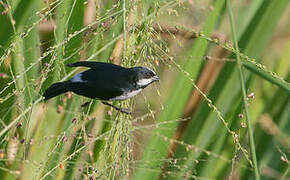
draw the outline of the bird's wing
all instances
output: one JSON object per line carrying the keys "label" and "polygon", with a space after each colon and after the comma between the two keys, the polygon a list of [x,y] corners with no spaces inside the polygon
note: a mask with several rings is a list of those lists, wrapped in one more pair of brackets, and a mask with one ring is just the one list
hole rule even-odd
{"label": "bird's wing", "polygon": [[71,82],[69,89],[73,92],[80,95],[95,99],[96,98],[102,100],[108,100],[114,98],[123,94],[124,93],[123,89],[113,87],[101,86],[103,85],[97,86],[89,82]]}
{"label": "bird's wing", "polygon": [[88,61],[80,61],[75,63],[69,64],[66,65],[69,67],[79,67],[80,66],[93,68],[99,66],[100,62]]}
{"label": "bird's wing", "polygon": [[122,67],[114,64],[101,62],[91,61],[80,61],[75,63],[69,64],[66,65],[69,67],[81,67],[79,66],[88,67],[94,69],[101,69],[112,68],[117,69],[115,68],[121,69],[125,69]]}

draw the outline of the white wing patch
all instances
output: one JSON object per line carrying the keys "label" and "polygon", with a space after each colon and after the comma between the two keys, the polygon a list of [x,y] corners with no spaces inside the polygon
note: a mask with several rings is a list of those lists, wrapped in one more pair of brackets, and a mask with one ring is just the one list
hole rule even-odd
{"label": "white wing patch", "polygon": [[81,73],[76,75],[70,80],[73,82],[84,82],[82,79],[82,74]]}
{"label": "white wing patch", "polygon": [[128,99],[136,95],[141,92],[142,89],[137,89],[139,90],[136,90],[126,93],[123,94],[114,98],[109,99],[109,101],[122,100]]}

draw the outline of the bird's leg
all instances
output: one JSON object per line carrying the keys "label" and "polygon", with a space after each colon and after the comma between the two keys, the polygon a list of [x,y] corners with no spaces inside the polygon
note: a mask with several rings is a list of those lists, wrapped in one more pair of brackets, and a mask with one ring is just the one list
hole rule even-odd
{"label": "bird's leg", "polygon": [[129,109],[121,108],[117,107],[112,104],[109,103],[104,101],[100,101],[105,105],[109,105],[108,106],[112,107],[118,111],[119,111],[126,114],[130,114],[133,113],[128,110]]}
{"label": "bird's leg", "polygon": [[84,103],[80,106],[83,108],[89,105],[90,101],[88,101]]}

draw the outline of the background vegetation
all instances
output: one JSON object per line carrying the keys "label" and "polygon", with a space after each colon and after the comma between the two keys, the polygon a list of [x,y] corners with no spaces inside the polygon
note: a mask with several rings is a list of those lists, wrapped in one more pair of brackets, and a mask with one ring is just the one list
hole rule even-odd
{"label": "background vegetation", "polygon": [[[290,127],[290,60],[290,9],[288,0],[249,0],[239,1],[221,0],[166,0],[162,1],[124,0],[119,1],[111,0],[102,1],[92,0],[1,0],[0,8],[0,103],[0,179],[156,179],[289,179]],[[162,81],[149,87],[141,94],[131,100],[115,103],[120,106],[130,108],[134,111],[132,116],[121,114],[101,104],[96,100],[91,100],[69,93],[43,103],[42,92],[54,82],[65,80],[85,68],[69,68],[64,65],[81,60],[100,61],[110,62],[128,67],[140,65],[150,67],[157,71]],[[80,107],[86,101],[90,101],[89,107]]]}

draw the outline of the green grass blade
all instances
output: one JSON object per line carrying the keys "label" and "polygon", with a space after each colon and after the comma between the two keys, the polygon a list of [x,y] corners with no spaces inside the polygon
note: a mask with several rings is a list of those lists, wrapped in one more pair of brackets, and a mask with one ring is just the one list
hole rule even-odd
{"label": "green grass blade", "polygon": [[[287,178],[290,168],[287,158],[290,145],[289,140],[289,69],[290,45],[287,34],[288,18],[285,10],[289,7],[289,0],[276,0],[232,1],[235,18],[232,22],[237,23],[234,43],[228,42],[230,31],[229,19],[224,14],[227,0],[187,1],[168,0],[164,1],[130,1],[62,0],[48,1],[26,0],[0,0],[0,143],[0,179],[109,179],[229,179],[254,179],[254,166],[247,151],[249,144],[245,118],[240,118],[240,113],[244,113],[242,97],[249,93],[254,93],[254,98],[249,98],[249,114],[254,132],[257,161],[255,168],[259,170],[262,179],[279,178]],[[88,107],[80,106],[89,99],[68,93],[44,102],[41,93],[54,82],[67,80],[75,74],[87,68],[67,68],[65,64],[81,60],[102,61],[129,66],[146,66],[155,70],[162,80],[159,85],[155,84],[147,88],[133,101],[116,102],[117,106],[129,108],[134,112],[130,117],[110,110],[93,99]],[[198,79],[199,89],[208,85],[201,75],[209,71],[202,67],[213,61],[222,61],[223,66],[211,89],[205,89],[204,93],[199,90],[195,83]],[[184,117],[184,107],[193,88],[200,91],[202,99],[191,117]],[[176,127],[185,121],[189,121],[187,127],[176,133]],[[244,92],[239,86],[239,77],[243,78]],[[238,71],[236,58],[240,58],[238,64],[243,72]],[[178,133],[184,134],[178,140],[174,139]],[[213,80],[209,78],[210,85]]]}
{"label": "green grass blade", "polygon": [[[265,1],[257,10],[255,15],[248,26],[246,30],[240,32],[244,32],[244,34],[240,36],[239,46],[245,49],[244,53],[255,58],[259,58],[262,52],[266,45],[260,42],[261,41],[265,43],[265,39],[270,39],[269,35],[272,35],[274,29],[279,18],[279,16],[272,16],[275,17],[272,21],[270,28],[269,25],[263,18],[270,18],[268,14],[276,11],[282,14],[279,9],[267,9],[269,1]],[[190,122],[189,126],[186,130],[183,141],[188,144],[192,144],[204,150],[208,146],[209,141],[218,127],[217,119],[213,112],[210,112],[210,109],[205,105],[201,105],[194,118]],[[231,102],[235,96],[240,95],[237,91],[236,84],[238,81],[238,73],[236,70],[233,75],[234,64],[227,63],[221,72],[219,77],[216,81],[214,86],[209,94],[209,97],[220,110],[226,115],[229,110],[229,106],[234,102]],[[188,168],[190,172],[194,166],[193,162],[200,157],[201,153],[192,151],[186,152],[182,147],[178,147],[175,158],[179,159],[184,157],[188,157],[187,158],[183,165],[186,169],[182,169],[183,173],[182,176],[184,175]],[[267,29],[268,33],[256,32],[255,30],[260,31],[258,30]],[[247,81],[249,77],[249,73],[245,73]],[[279,1],[271,3],[284,3]],[[200,123],[205,124],[200,126]],[[265,14],[265,17],[262,15],[260,14]],[[261,27],[257,27],[257,23],[259,26]],[[251,46],[251,49],[247,48]],[[251,26],[256,25],[256,27]],[[255,45],[259,44],[259,46]],[[190,153],[187,155],[185,154]]]}
{"label": "green grass blade", "polygon": [[[260,167],[262,172],[265,167],[276,169],[283,169],[285,163],[276,160],[282,156],[277,151],[278,147],[282,147],[284,139],[287,143],[287,136],[283,136],[289,128],[289,121],[288,123],[289,117],[289,95],[284,91],[280,89],[275,94],[269,101],[269,103],[264,107],[263,112],[259,118],[260,120],[259,126],[256,127],[256,140],[258,145],[256,150],[258,158],[259,167]],[[242,178],[247,178],[251,177],[251,171],[247,171],[243,170],[242,174]],[[281,130],[280,134],[271,134],[269,129],[274,129],[277,127]],[[267,177],[261,174],[263,180]],[[272,121],[270,127],[268,121]],[[266,118],[265,115],[270,118],[270,119]],[[266,120],[261,120],[265,118]],[[285,147],[287,150],[287,145]],[[268,129],[264,127],[270,128]],[[272,153],[276,152],[278,153]],[[288,135],[289,137],[289,132]],[[289,145],[289,140],[288,143]]]}
{"label": "green grass blade", "polygon": [[231,27],[232,34],[232,38],[234,43],[234,46],[237,51],[236,57],[237,59],[237,64],[239,72],[240,81],[241,89],[243,97],[245,112],[247,123],[248,131],[249,135],[250,147],[253,165],[254,166],[255,178],[257,180],[261,179],[260,178],[257,162],[255,146],[254,138],[251,121],[250,120],[249,112],[249,108],[246,91],[245,83],[245,79],[242,67],[242,63],[240,58],[238,42],[237,42],[235,26],[234,18],[233,16],[231,4],[229,0],[227,0],[227,9],[229,14]]}
{"label": "green grass blade", "polygon": [[[24,24],[24,23],[28,18],[29,10],[30,10],[32,5],[34,2],[34,0],[27,0],[25,1],[20,1],[17,6],[13,12],[12,17],[13,15],[13,20],[15,21],[15,25],[13,25],[12,25],[8,15],[6,15],[0,16],[1,27],[0,34],[0,45],[7,48],[9,46],[12,39],[11,37],[14,35],[14,29],[17,31],[20,26]],[[2,51],[0,51],[0,57],[2,56],[4,52]],[[1,8],[2,12],[6,9],[4,9]],[[14,28],[13,27],[13,26],[16,26]]]}
{"label": "green grass blade", "polygon": [[[56,44],[63,42],[67,37],[75,32],[79,31],[83,28],[84,6],[84,0],[72,0],[70,1],[66,1],[61,5],[57,11],[58,22],[58,26],[56,32]],[[63,71],[68,72],[74,70],[65,66],[65,64],[72,62],[79,61],[80,57],[79,53],[75,54],[75,51],[81,49],[82,45],[82,35],[76,35],[69,43],[59,47],[56,51],[58,51],[55,62],[55,66],[58,70],[52,73],[52,76],[54,76],[62,78],[63,77],[59,73]],[[77,109],[78,110],[81,105],[80,97],[74,97],[74,99],[68,99],[68,104],[64,105],[60,102],[64,108],[66,112],[74,112],[72,113],[64,113],[58,121],[58,127],[55,134],[61,137],[65,135],[65,136],[70,137],[72,128],[70,127],[73,125],[72,120],[78,113]],[[59,164],[61,159],[66,155],[66,148],[68,143],[63,142],[62,140],[56,139],[53,144],[58,144],[59,147],[55,150],[55,153],[51,155],[48,159],[46,165],[42,170],[42,174],[44,174]],[[53,171],[47,179],[53,179],[61,170],[57,171]],[[70,57],[65,63],[64,60],[68,57]],[[50,121],[56,121],[55,119]],[[58,79],[54,77],[53,79]]]}
{"label": "green grass blade", "polygon": [[[165,111],[161,112],[158,122],[165,122],[170,119],[176,119],[180,116],[182,112],[187,99],[192,87],[190,81],[181,72],[178,77],[165,106]],[[169,143],[165,142],[160,143],[161,139],[156,135],[160,134],[166,137],[171,138],[176,129],[177,122],[173,122],[165,125],[160,128],[155,129],[147,144],[142,157],[142,161],[146,162],[153,159],[157,160],[166,157]],[[216,0],[214,6],[214,11],[209,14],[207,18],[203,27],[204,33],[209,36],[217,24],[218,18],[224,6],[224,0]],[[156,169],[156,167],[160,167],[160,165],[157,161],[153,161],[148,164],[149,168],[155,169],[155,171],[149,171],[143,168],[141,163],[134,174],[134,179],[146,179],[157,178],[160,172],[160,168]],[[207,49],[208,43],[207,41],[202,39],[198,39],[195,43],[193,48],[191,52],[192,57],[203,57]],[[184,66],[184,70],[189,73],[191,77],[196,78],[200,66],[202,61],[197,60],[199,59],[195,59],[193,60],[188,60]],[[182,95],[179,93],[182,92]]]}
{"label": "green grass blade", "polygon": [[253,64],[248,62],[249,61],[242,61],[243,66],[249,70],[250,71],[254,73],[263,78],[271,83],[275,84],[276,85],[281,88],[290,93],[290,83],[286,83],[279,78],[272,75],[267,72],[266,72]]}
{"label": "green grass blade", "polygon": [[[199,173],[200,171],[200,176],[205,177],[212,178],[216,178],[218,174],[224,165],[225,163],[227,166],[229,162],[221,158],[223,157],[218,157],[211,155],[203,165],[199,164],[200,168]],[[208,150],[210,151],[210,152],[218,155],[222,153],[227,145],[228,142],[227,139],[229,135],[225,128],[221,128],[217,131],[215,131],[216,135],[212,140],[213,145],[209,147],[213,148]],[[225,117],[231,128],[238,123],[234,123],[238,121],[239,121],[238,114],[242,111],[242,107],[241,98],[237,98],[239,99],[234,100],[234,106],[233,104],[230,110],[228,114],[227,112],[227,117]],[[209,156],[204,154],[205,158],[204,159]],[[216,165],[219,164],[219,166]]]}

